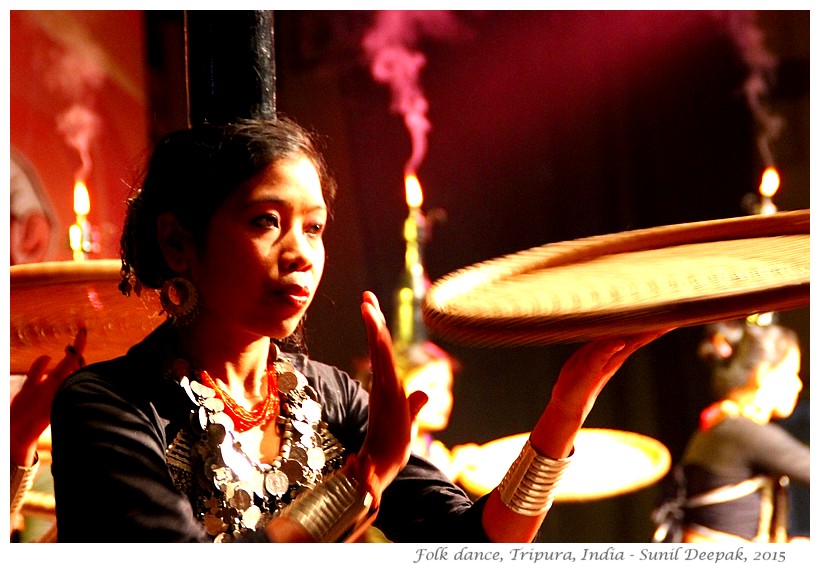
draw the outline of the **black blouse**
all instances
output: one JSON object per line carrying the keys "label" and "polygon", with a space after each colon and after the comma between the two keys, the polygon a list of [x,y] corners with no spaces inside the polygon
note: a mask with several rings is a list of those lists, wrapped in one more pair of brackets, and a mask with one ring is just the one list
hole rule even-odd
{"label": "black blouse", "polygon": [[[166,449],[178,432],[191,422],[191,402],[176,380],[165,375],[168,371],[170,328],[164,324],[122,357],[88,366],[66,379],[55,397],[51,416],[52,462],[59,542],[205,542],[212,541],[197,518],[187,497],[177,489],[166,463]],[[485,498],[473,503],[461,489],[450,482],[437,468],[415,455],[384,493],[375,525],[393,542],[487,542],[481,522],[481,513]],[[305,355],[288,355],[296,368],[300,370],[317,393],[330,431],[349,453],[359,451],[366,435],[368,395],[359,383],[337,368],[308,359]],[[248,541],[268,541],[263,529],[244,537]]]}
{"label": "black blouse", "polygon": [[[798,483],[808,485],[810,478],[810,452],[809,447],[775,424],[758,424],[745,417],[732,417],[724,420],[709,430],[696,433],[690,441],[682,459],[689,497],[726,485],[732,485],[761,474],[777,477],[786,476]],[[700,524],[712,529],[751,539],[757,535],[762,493],[758,492],[735,500],[687,510],[686,521]]]}

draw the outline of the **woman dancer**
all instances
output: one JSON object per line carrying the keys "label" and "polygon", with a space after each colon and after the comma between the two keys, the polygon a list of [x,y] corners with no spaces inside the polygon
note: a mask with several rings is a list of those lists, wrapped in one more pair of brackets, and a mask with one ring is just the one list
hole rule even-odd
{"label": "woman dancer", "polygon": [[604,385],[632,352],[656,338],[660,333],[595,341],[580,348],[565,364],[545,409],[521,455],[497,489],[474,503],[433,466],[410,453],[412,420],[426,400],[422,392],[406,396],[394,367],[391,338],[375,295],[364,291],[361,312],[369,342],[374,384],[369,394],[343,371],[307,358],[300,328],[324,269],[323,235],[336,188],[312,139],[302,128],[285,118],[239,121],[225,125],[200,125],[168,135],[158,143],[138,192],[130,201],[122,239],[123,291],[136,292],[157,288],[169,320],[122,357],[86,367],[68,379],[57,395],[52,413],[53,470],[60,541],[274,541],[351,541],[372,523],[391,541],[532,541],[551,504],[557,483],[570,458],[574,438]]}

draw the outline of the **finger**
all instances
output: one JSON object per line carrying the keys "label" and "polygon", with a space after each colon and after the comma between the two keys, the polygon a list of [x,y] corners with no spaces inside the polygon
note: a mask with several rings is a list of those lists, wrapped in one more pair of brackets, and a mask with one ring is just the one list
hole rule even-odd
{"label": "finger", "polygon": [[48,355],[42,355],[33,362],[30,367],[27,374],[26,382],[30,381],[33,382],[40,380],[44,374],[52,358]]}
{"label": "finger", "polygon": [[79,329],[72,344],[74,348],[81,357],[84,352],[86,347],[87,337],[87,329],[84,325],[79,327]]}
{"label": "finger", "polygon": [[625,339],[623,348],[615,353],[606,363],[604,370],[617,370],[626,360],[630,356],[637,350],[646,345],[654,341],[671,330],[665,330],[653,331],[632,336]]}
{"label": "finger", "polygon": [[384,340],[383,327],[386,328],[382,317],[377,309],[370,302],[363,302],[361,306],[361,310],[366,330],[369,348],[372,370],[376,373],[382,365],[384,361],[383,356]]}
{"label": "finger", "polygon": [[373,309],[371,309],[379,325],[384,325],[386,328],[386,319],[380,307],[380,304],[375,294],[369,291],[364,291],[362,297],[362,303],[367,305]]}
{"label": "finger", "polygon": [[411,421],[416,419],[417,415],[424,406],[428,402],[429,398],[422,390],[417,390],[408,395],[408,405],[410,413]]}
{"label": "finger", "polygon": [[583,361],[586,355],[586,361],[591,370],[596,371],[602,371],[612,360],[617,354],[625,348],[626,344],[623,339],[605,339],[590,343],[586,349],[582,353],[578,355],[578,361]]}
{"label": "finger", "polygon": [[373,306],[365,301],[363,301],[360,307],[363,321],[364,321],[369,347],[371,351],[371,357],[373,347],[376,341],[377,327],[378,323],[374,309],[373,311]]}
{"label": "finger", "polygon": [[627,346],[636,349],[646,345],[654,341],[673,329],[665,329],[638,334],[628,338],[627,341]]}
{"label": "finger", "polygon": [[378,300],[372,292],[366,291],[362,295],[361,309],[366,322],[371,319],[376,328],[378,328],[384,318],[379,305]]}
{"label": "finger", "polygon": [[370,291],[364,291],[362,295],[363,301],[370,303],[377,308],[379,307],[378,300],[374,293]]}
{"label": "finger", "polygon": [[654,331],[652,332],[644,333],[632,336],[625,339],[626,344],[623,350],[618,353],[624,359],[625,359],[634,352],[652,342],[667,332],[668,331]]}
{"label": "finger", "polygon": [[377,297],[373,292],[369,291],[364,291],[362,295],[362,299],[363,303],[367,303],[373,307],[377,311],[381,314],[380,304]]}
{"label": "finger", "polygon": [[86,364],[80,352],[72,344],[65,347],[65,355],[48,375],[48,379],[56,383],[60,381]]}
{"label": "finger", "polygon": [[388,353],[388,359],[392,361],[392,338],[388,329],[385,317],[380,308],[376,296],[371,292],[364,292],[361,308],[368,332],[368,336],[372,352],[375,344],[375,351]]}
{"label": "finger", "polygon": [[395,371],[393,359],[392,340],[383,316],[378,308],[378,303],[372,293],[365,292],[361,308],[364,321],[366,326],[373,377],[372,382],[374,387],[393,383],[387,388],[394,390],[402,386],[395,375]]}

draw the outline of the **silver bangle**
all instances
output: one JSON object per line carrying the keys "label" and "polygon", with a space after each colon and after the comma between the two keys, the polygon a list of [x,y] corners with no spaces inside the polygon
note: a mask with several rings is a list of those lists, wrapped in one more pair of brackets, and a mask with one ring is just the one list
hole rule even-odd
{"label": "silver bangle", "polygon": [[13,514],[18,512],[22,509],[26,494],[32,487],[34,480],[39,468],[39,457],[35,452],[35,459],[33,465],[28,467],[22,466],[10,465],[10,479],[11,483],[10,502],[10,513]]}
{"label": "silver bangle", "polygon": [[305,528],[311,537],[318,542],[335,542],[344,539],[369,512],[373,503],[373,496],[369,493],[362,493],[356,480],[346,475],[344,471],[339,470],[314,488],[296,499],[281,512],[280,516],[291,518]]}
{"label": "silver bangle", "polygon": [[537,516],[545,513],[550,509],[556,494],[557,485],[570,462],[571,458],[555,459],[538,454],[528,439],[521,452],[509,469],[498,487],[502,502],[513,511],[519,514],[530,516]]}

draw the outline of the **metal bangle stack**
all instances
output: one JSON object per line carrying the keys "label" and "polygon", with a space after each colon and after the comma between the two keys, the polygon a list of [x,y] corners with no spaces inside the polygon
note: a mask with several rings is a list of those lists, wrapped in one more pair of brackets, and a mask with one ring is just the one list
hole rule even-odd
{"label": "metal bangle stack", "polygon": [[564,472],[569,465],[571,458],[554,459],[538,454],[528,440],[523,447],[521,452],[504,477],[499,487],[499,492],[503,503],[516,513],[529,516],[537,516],[545,513],[550,509],[556,494],[556,488]]}

